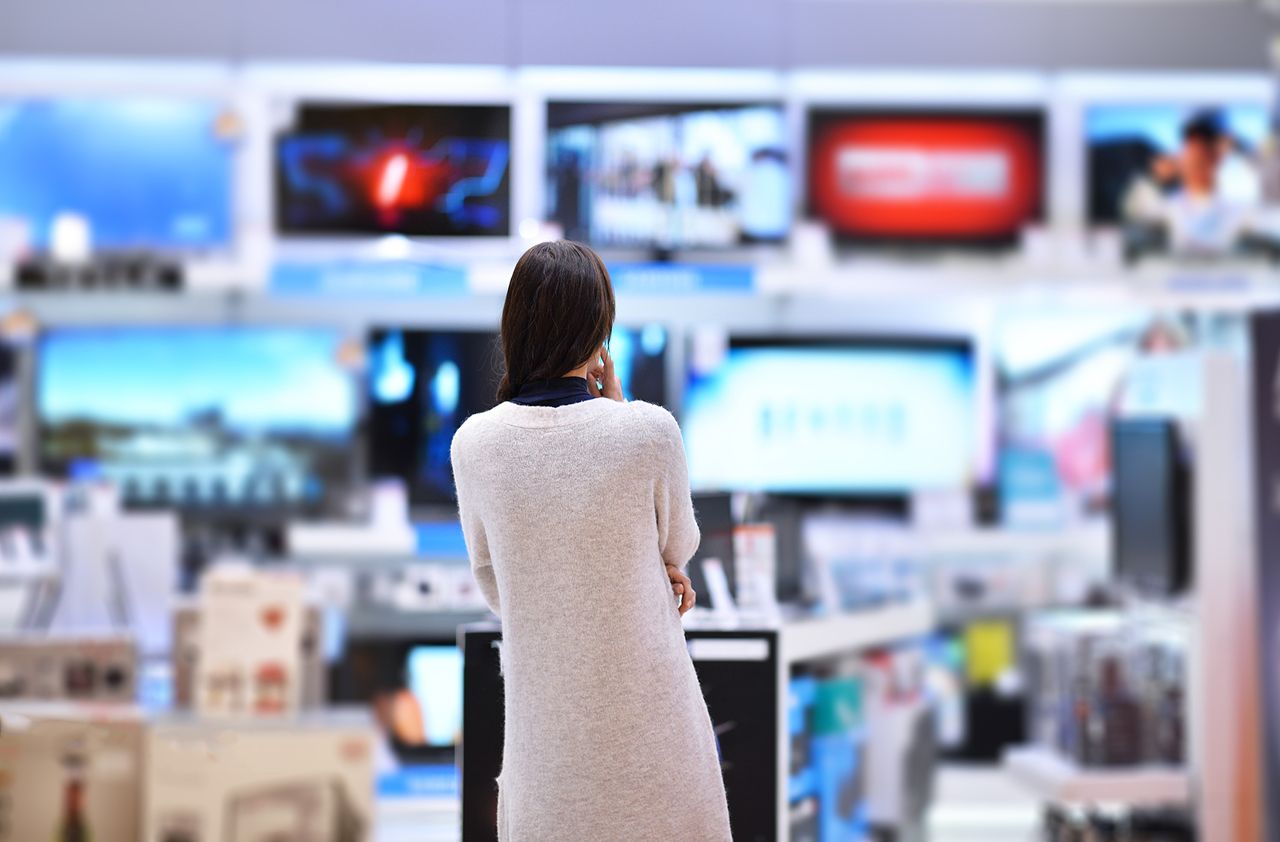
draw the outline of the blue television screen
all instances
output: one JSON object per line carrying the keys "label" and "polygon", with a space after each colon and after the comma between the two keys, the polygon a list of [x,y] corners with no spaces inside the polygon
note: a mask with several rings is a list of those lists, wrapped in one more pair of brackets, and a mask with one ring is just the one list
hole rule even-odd
{"label": "blue television screen", "polygon": [[756,490],[783,493],[850,495],[896,495],[921,490],[965,488],[980,479],[977,388],[971,350],[965,342],[907,343],[860,341],[733,341],[720,353],[696,352],[685,395],[683,424],[692,485],[697,489]]}
{"label": "blue television screen", "polygon": [[352,438],[358,410],[353,378],[338,365],[339,334],[323,329],[193,327],[63,329],[43,335],[40,343],[36,397],[40,426],[40,452],[45,469],[76,478],[104,478],[117,484],[128,504],[161,506],[257,506],[307,508],[323,505],[348,479]]}
{"label": "blue television screen", "polygon": [[15,217],[29,224],[34,246],[46,249],[55,216],[69,211],[87,217],[95,246],[108,249],[209,250],[228,246],[232,241],[233,142],[217,129],[224,108],[216,102],[143,98],[131,99],[77,98],[0,101],[0,217]]}

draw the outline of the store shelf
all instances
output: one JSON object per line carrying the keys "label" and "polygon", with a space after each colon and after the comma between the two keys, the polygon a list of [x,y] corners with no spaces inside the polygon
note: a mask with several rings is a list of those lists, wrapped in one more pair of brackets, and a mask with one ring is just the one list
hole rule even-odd
{"label": "store shelf", "polygon": [[833,657],[864,649],[873,648],[929,633],[934,629],[935,622],[931,604],[922,599],[910,602],[867,609],[836,616],[797,620],[785,622],[780,629],[782,659],[788,664]]}
{"label": "store shelf", "polygon": [[1010,749],[1004,756],[1003,766],[1007,773],[1046,801],[1061,805],[1122,804],[1132,807],[1155,807],[1187,804],[1191,799],[1190,776],[1184,768],[1147,766],[1124,769],[1084,769],[1049,749],[1035,747]]}

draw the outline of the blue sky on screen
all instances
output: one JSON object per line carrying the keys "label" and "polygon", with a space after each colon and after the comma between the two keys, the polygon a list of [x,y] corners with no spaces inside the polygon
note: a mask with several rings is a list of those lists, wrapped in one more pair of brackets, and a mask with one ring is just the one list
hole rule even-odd
{"label": "blue sky on screen", "polygon": [[201,328],[179,327],[131,330],[72,330],[48,334],[41,343],[37,397],[42,420],[53,423],[83,417],[109,423],[180,425],[194,412],[220,407],[227,422],[243,430],[301,430],[319,433],[339,433],[348,430],[357,412],[354,383],[336,363],[337,333],[318,329]]}

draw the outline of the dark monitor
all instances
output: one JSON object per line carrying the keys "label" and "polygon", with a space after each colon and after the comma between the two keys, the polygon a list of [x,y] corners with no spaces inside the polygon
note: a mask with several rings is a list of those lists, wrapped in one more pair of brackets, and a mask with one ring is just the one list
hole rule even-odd
{"label": "dark monitor", "polygon": [[731,595],[736,598],[735,556],[733,534],[735,524],[731,506],[731,495],[726,493],[703,493],[693,495],[693,503],[701,537],[699,548],[688,566],[688,572],[697,596],[699,605],[717,610],[724,607],[716,604],[707,582],[704,565],[709,560],[719,561],[725,573]]}
{"label": "dark monitor", "polygon": [[129,507],[209,511],[327,512],[338,508],[352,475],[351,449],[358,413],[354,377],[339,364],[340,332],[321,328],[160,326],[60,329],[43,334],[39,344],[36,394],[40,464],[47,474],[85,480],[105,479],[115,484]]}
{"label": "dark monitor", "polygon": [[438,331],[399,329],[377,329],[371,334],[369,346],[369,470],[373,477],[392,477],[404,480],[413,505],[451,504],[456,498],[449,450],[455,433],[470,415],[490,409],[496,404],[496,394],[503,370],[498,334],[485,331]]}
{"label": "dark monitor", "polygon": [[292,125],[277,138],[275,163],[277,229],[286,234],[450,236],[508,236],[510,229],[511,108],[495,105],[337,105],[311,104],[301,106]]}
{"label": "dark monitor", "polygon": [[456,644],[392,639],[351,641],[330,676],[331,696],[335,702],[370,705],[382,738],[401,764],[411,765],[436,762],[451,762],[462,728],[462,653]]}
{"label": "dark monitor", "polygon": [[1192,525],[1191,474],[1183,453],[1175,423],[1169,420],[1127,419],[1114,422],[1112,429],[1113,468],[1113,535],[1117,579],[1141,593],[1156,596],[1170,595],[1185,590],[1192,580]]}
{"label": "dark monitor", "polygon": [[[454,434],[469,416],[495,407],[497,390],[504,369],[498,334],[487,331],[382,328],[373,330],[369,340],[369,426],[368,457],[371,476],[402,479],[408,489],[411,503],[417,506],[450,505],[457,499],[450,462],[450,448]],[[668,333],[660,324],[636,328],[616,327],[609,343],[626,399],[665,404]]]}

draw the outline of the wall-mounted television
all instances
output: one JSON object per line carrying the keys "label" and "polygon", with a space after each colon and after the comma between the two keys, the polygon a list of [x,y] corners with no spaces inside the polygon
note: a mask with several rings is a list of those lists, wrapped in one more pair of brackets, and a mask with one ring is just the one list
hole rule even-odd
{"label": "wall-mounted television", "polygon": [[940,111],[922,110],[814,110],[809,116],[808,201],[810,215],[826,223],[840,240],[856,244],[929,247],[1013,245],[1025,227],[1042,220],[1045,188],[1044,121],[1042,113],[1034,110],[985,111]]}
{"label": "wall-mounted television", "polygon": [[961,339],[880,339],[864,337],[803,337],[765,338],[731,337],[721,349],[700,342],[693,352],[683,407],[683,425],[692,485],[698,489],[846,496],[901,496],[914,491],[969,488],[982,477],[976,366],[969,341]]}
{"label": "wall-mounted television", "polygon": [[333,330],[310,328],[170,326],[113,328],[63,328],[40,336],[36,392],[40,460],[44,471],[77,479],[105,479],[114,483],[129,506],[216,510],[271,509],[308,511],[329,509],[349,483],[358,404],[353,377],[339,365],[340,334]]}
{"label": "wall-mounted television", "polygon": [[289,235],[313,235],[508,236],[510,229],[511,114],[508,105],[363,105],[305,104],[298,107],[294,120],[276,139],[275,176],[277,229]]}
{"label": "wall-mounted television", "polygon": [[547,218],[559,224],[568,238],[607,248],[712,249],[783,240],[790,230],[793,203],[783,108],[775,104],[551,102],[547,110]]}
{"label": "wall-mounted television", "polygon": [[1087,147],[1087,208],[1091,226],[1119,225],[1124,228],[1131,247],[1142,252],[1172,251],[1217,254],[1275,241],[1276,235],[1265,227],[1259,213],[1265,199],[1261,154],[1270,133],[1271,114],[1265,104],[1107,103],[1087,108],[1083,122]]}
{"label": "wall-mounted television", "polygon": [[[486,331],[376,328],[369,337],[369,465],[372,476],[398,478],[406,484],[412,504],[423,506],[452,504],[456,496],[449,451],[455,432],[470,415],[493,408],[503,368],[498,334]],[[609,342],[625,397],[661,404],[665,402],[668,335],[661,325],[616,328]]]}
{"label": "wall-mounted television", "polygon": [[47,249],[56,217],[71,212],[87,219],[94,247],[111,250],[204,251],[228,248],[233,240],[233,182],[238,120],[220,102],[166,98],[78,98],[0,99],[0,220],[11,217],[27,227],[33,247]]}

